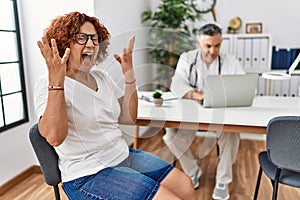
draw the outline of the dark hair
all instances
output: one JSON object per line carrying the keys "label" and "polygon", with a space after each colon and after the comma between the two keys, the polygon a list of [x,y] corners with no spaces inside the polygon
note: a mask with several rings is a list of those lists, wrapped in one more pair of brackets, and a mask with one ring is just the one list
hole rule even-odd
{"label": "dark hair", "polygon": [[222,31],[220,27],[218,25],[210,23],[211,24],[207,24],[203,26],[199,29],[199,34],[202,35],[208,35],[212,36],[218,34],[222,35]]}
{"label": "dark hair", "polygon": [[79,33],[80,27],[87,21],[93,24],[98,34],[100,34],[102,38],[102,42],[99,45],[99,51],[96,60],[96,64],[98,64],[105,59],[108,55],[107,48],[108,48],[110,35],[108,31],[104,25],[95,17],[91,17],[83,13],[77,12],[72,12],[61,16],[59,16],[52,20],[51,24],[46,30],[45,35],[49,42],[50,43],[51,38],[54,38],[56,41],[59,54],[62,57],[66,49],[66,48],[70,47],[70,43],[75,43],[75,35]]}

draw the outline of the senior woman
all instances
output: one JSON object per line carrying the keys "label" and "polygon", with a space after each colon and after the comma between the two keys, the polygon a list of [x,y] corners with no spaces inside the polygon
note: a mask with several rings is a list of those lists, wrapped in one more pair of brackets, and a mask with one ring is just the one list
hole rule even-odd
{"label": "senior woman", "polygon": [[47,65],[48,73],[39,79],[35,88],[35,105],[36,113],[39,119],[38,123],[39,131],[55,149],[59,157],[59,165],[62,175],[63,188],[69,199],[128,199],[132,200],[153,199],[195,199],[193,187],[189,177],[165,161],[149,153],[135,149],[129,149],[121,133],[118,123],[134,124],[137,116],[137,100],[136,81],[133,68],[132,55],[135,37],[130,38],[127,48],[123,48],[122,55],[114,55],[115,59],[120,63],[125,80],[124,90],[120,89],[105,70],[92,68],[96,65],[101,63],[108,55],[108,50],[110,35],[107,29],[97,18],[78,12],[72,12],[53,19],[38,45]]}

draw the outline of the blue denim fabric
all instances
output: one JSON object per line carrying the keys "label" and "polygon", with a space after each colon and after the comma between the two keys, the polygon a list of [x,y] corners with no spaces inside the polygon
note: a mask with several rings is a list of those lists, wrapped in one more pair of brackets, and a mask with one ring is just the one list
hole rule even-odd
{"label": "blue denim fabric", "polygon": [[70,200],[84,200],[88,199],[90,200],[95,199],[108,200],[141,200],[152,199],[160,187],[160,183],[169,173],[174,167],[160,158],[156,156],[140,150],[134,149],[130,149],[129,157],[117,166],[104,169],[95,174],[83,177],[67,182],[63,182],[63,188],[65,192]]}

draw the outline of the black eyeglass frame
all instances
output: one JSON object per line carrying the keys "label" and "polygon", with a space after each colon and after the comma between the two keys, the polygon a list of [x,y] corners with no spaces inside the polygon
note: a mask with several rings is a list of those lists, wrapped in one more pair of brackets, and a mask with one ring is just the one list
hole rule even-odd
{"label": "black eyeglass frame", "polygon": [[[81,45],[84,45],[88,42],[89,38],[90,38],[94,45],[98,46],[102,41],[102,37],[101,34],[92,34],[78,33],[77,35],[76,33],[75,40],[76,42]],[[80,43],[78,40],[78,36],[80,36],[80,35],[85,37],[85,41],[84,43]],[[95,38],[92,37],[97,36],[98,36],[98,43],[95,43]]]}

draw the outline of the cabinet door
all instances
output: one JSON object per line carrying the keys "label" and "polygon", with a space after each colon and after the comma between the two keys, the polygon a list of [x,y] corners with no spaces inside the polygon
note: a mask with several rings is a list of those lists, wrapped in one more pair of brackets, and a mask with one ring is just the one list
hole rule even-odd
{"label": "cabinet door", "polygon": [[252,67],[257,68],[261,67],[261,61],[260,63],[261,51],[262,51],[261,46],[261,39],[259,38],[253,38],[252,41]]}
{"label": "cabinet door", "polygon": [[292,76],[290,80],[290,88],[289,92],[290,92],[289,96],[299,96],[298,91],[299,93],[298,89],[299,85],[299,78],[300,76],[295,75],[297,76]]}
{"label": "cabinet door", "polygon": [[263,34],[240,34],[242,35],[236,34],[238,35],[233,36],[233,40],[234,48],[232,49],[233,53],[247,72],[254,73],[259,73],[272,70],[271,69],[271,62],[272,54],[271,38],[269,35]]}
{"label": "cabinet door", "polygon": [[267,85],[266,79],[265,79],[261,76],[259,76],[258,83],[257,91],[257,95],[262,96],[263,96],[267,95],[266,90],[266,83]]}
{"label": "cabinet door", "polygon": [[250,38],[245,38],[244,41],[245,41],[244,46],[244,52],[245,50],[244,59],[244,65],[245,69],[247,68],[251,68],[252,66],[252,51],[253,53],[252,40],[254,39]]}
{"label": "cabinet door", "polygon": [[264,38],[260,39],[260,66],[263,68],[267,68],[267,69],[269,68],[270,70],[270,66],[268,66],[270,62],[268,62],[269,58],[268,57],[270,53],[271,50],[272,52],[272,50],[269,45],[269,38]]}
{"label": "cabinet door", "polygon": [[281,95],[279,96],[289,96],[290,94],[289,90],[290,88],[290,80],[282,80],[281,83]]}
{"label": "cabinet door", "polygon": [[237,39],[236,43],[235,54],[236,59],[240,62],[240,63],[243,68],[245,64],[244,63],[244,51],[245,53],[244,45],[245,41],[242,39]]}

